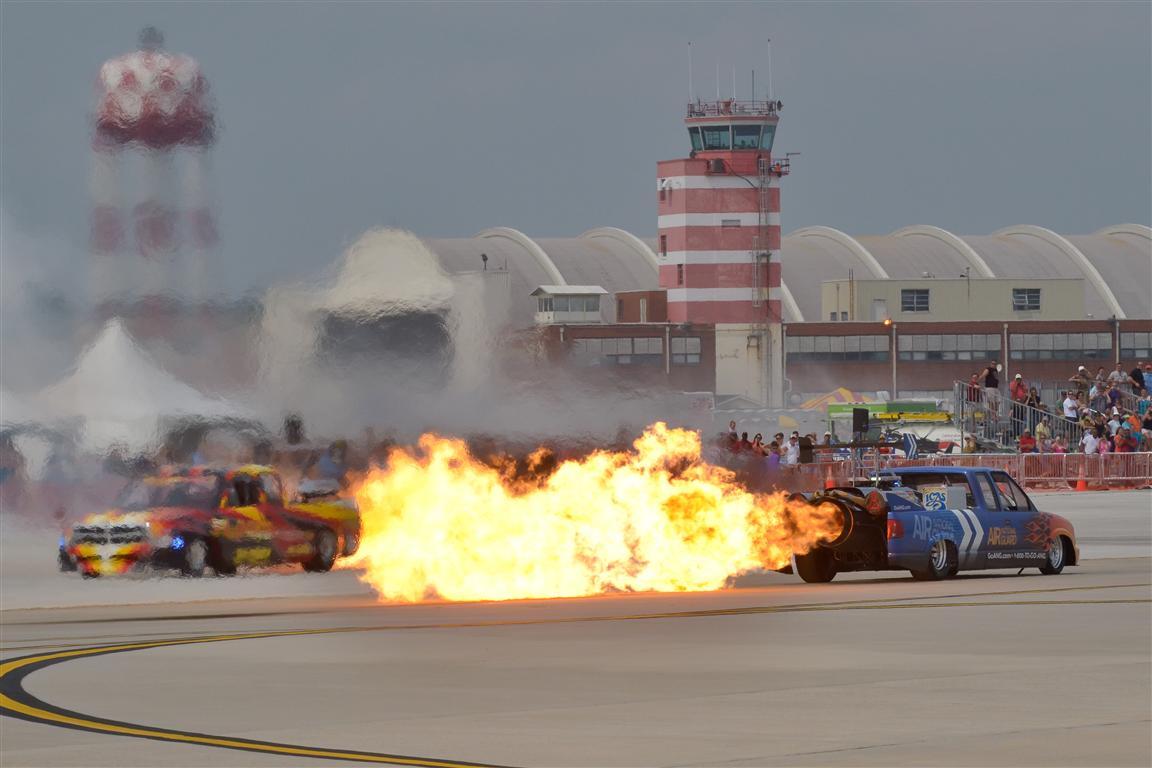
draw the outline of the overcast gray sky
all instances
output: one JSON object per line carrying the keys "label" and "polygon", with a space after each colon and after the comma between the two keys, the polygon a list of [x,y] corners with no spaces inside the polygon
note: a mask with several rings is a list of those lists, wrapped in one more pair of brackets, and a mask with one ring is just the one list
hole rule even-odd
{"label": "overcast gray sky", "polygon": [[514,226],[536,236],[572,236],[595,226],[614,225],[651,237],[656,229],[655,162],[688,152],[681,117],[687,90],[687,44],[693,43],[698,94],[714,96],[717,60],[725,95],[737,65],[738,91],[747,98],[752,68],[761,94],[767,82],[766,39],[772,38],[775,95],[784,103],[776,150],[802,152],[781,192],[784,230],[821,223],[856,234],[884,233],[905,225],[928,222],[964,234],[983,234],[1009,224],[1033,223],[1064,233],[1084,233],[1119,222],[1149,223],[1152,206],[1152,3],[1022,3],[499,4],[277,3],[55,3],[4,3],[0,12],[0,201],[6,226],[83,251],[87,233],[88,112],[96,70],[104,59],[134,49],[138,29],[150,23],[165,31],[168,49],[197,56],[212,84],[222,126],[215,164],[224,252],[244,282],[315,273],[368,227],[393,224],[426,236],[465,236],[492,225]]}

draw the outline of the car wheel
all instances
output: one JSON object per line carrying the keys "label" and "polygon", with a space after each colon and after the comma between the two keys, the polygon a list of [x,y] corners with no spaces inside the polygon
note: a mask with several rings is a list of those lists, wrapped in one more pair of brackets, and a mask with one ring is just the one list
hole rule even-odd
{"label": "car wheel", "polygon": [[327,572],[333,567],[338,551],[338,541],[335,533],[329,529],[324,528],[317,532],[314,542],[314,556],[303,563],[304,570],[311,572]]}
{"label": "car wheel", "polygon": [[803,581],[810,583],[827,583],[833,580],[837,572],[832,554],[829,550],[817,547],[804,555],[795,555],[796,571]]}
{"label": "car wheel", "polygon": [[1039,569],[1042,574],[1049,575],[1055,575],[1061,573],[1067,561],[1067,548],[1064,536],[1058,536],[1050,543],[1045,563]]}
{"label": "car wheel", "polygon": [[342,553],[343,557],[349,557],[355,554],[360,544],[360,529],[357,525],[354,529],[347,532],[344,538]]}
{"label": "car wheel", "polygon": [[236,574],[237,570],[237,566],[235,562],[235,548],[231,543],[220,541],[216,547],[212,559],[212,566],[214,573],[218,576],[232,576]]}
{"label": "car wheel", "polygon": [[59,570],[62,572],[73,572],[77,571],[77,563],[68,554],[64,549],[59,549],[58,560]]}
{"label": "car wheel", "polygon": [[956,551],[952,542],[943,539],[939,539],[933,543],[929,553],[929,559],[928,566],[923,569],[912,570],[912,577],[918,580],[941,580],[954,575],[958,570]]}
{"label": "car wheel", "polygon": [[183,576],[197,578],[203,576],[208,563],[209,551],[207,543],[202,538],[189,538],[186,543],[181,564],[181,572]]}

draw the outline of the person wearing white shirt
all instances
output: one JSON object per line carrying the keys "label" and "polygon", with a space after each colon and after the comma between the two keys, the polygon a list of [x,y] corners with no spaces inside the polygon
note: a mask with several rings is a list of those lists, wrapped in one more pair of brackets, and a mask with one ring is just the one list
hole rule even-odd
{"label": "person wearing white shirt", "polygon": [[799,457],[800,449],[798,436],[794,434],[790,438],[785,453],[783,463],[789,466],[793,466],[799,464]]}
{"label": "person wearing white shirt", "polygon": [[1083,453],[1088,454],[1094,454],[1098,452],[1099,441],[1095,434],[1091,431],[1086,431],[1080,443]]}
{"label": "person wearing white shirt", "polygon": [[1072,421],[1076,421],[1078,418],[1078,402],[1073,396],[1071,392],[1068,392],[1065,399],[1062,404],[1065,418]]}

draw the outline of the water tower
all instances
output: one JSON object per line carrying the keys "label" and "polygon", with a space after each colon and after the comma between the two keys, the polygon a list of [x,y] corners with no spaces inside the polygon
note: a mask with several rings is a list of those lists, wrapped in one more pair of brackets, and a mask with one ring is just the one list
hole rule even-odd
{"label": "water tower", "polygon": [[783,406],[783,341],[782,337],[779,180],[789,172],[787,160],[773,160],[771,151],[782,103],[776,101],[723,99],[712,102],[689,102],[685,118],[691,149],[688,158],[658,162],[660,285],[667,289],[669,321],[716,326],[716,392],[737,395],[774,408]]}

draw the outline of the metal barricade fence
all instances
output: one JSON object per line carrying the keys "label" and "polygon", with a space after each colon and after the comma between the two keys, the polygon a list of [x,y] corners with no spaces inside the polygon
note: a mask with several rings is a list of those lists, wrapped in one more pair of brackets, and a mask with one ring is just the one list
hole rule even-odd
{"label": "metal barricade fence", "polygon": [[1088,488],[1152,487],[1152,452],[1137,453],[1086,454],[955,454],[931,456],[910,460],[897,455],[881,454],[878,463],[875,454],[866,455],[853,462],[853,474],[857,477],[870,476],[877,468],[881,470],[900,467],[986,467],[996,470],[1003,470],[1020,483],[1033,488],[1074,488],[1082,479]]}

